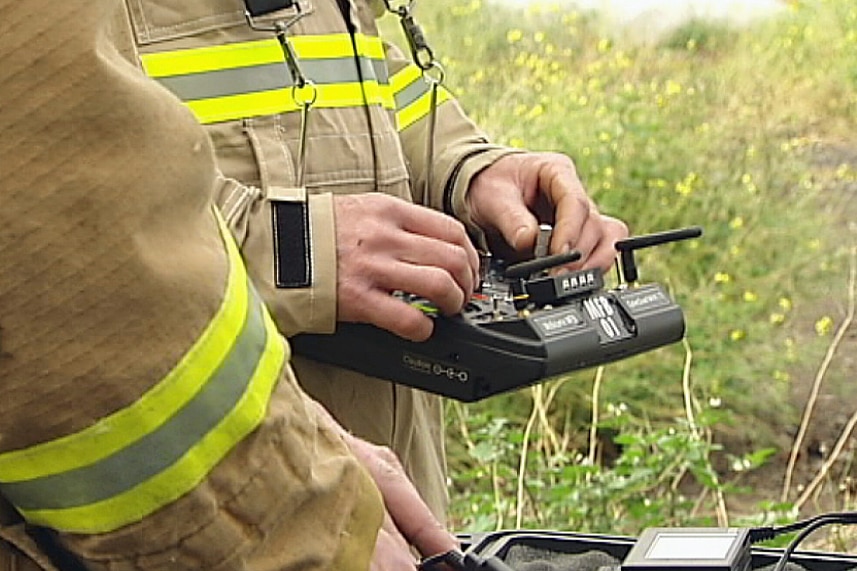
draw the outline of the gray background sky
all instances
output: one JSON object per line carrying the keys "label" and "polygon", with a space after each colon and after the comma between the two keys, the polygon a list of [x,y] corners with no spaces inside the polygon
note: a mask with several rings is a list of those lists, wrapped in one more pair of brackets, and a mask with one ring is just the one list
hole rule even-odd
{"label": "gray background sky", "polygon": [[550,5],[559,4],[573,6],[587,10],[596,10],[602,13],[611,26],[644,41],[653,40],[686,21],[695,18],[699,18],[740,25],[774,14],[778,11],[786,9],[785,0],[502,0],[511,3],[519,4],[532,3]]}

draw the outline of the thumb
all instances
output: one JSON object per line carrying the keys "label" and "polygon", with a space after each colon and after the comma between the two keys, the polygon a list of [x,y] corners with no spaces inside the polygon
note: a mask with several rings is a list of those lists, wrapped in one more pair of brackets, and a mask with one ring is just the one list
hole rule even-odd
{"label": "thumb", "polygon": [[503,158],[487,169],[483,170],[472,183],[467,196],[472,219],[483,231],[497,235],[510,247],[519,252],[529,249],[534,245],[538,231],[538,221],[525,203],[523,188],[528,186],[527,181],[522,180],[515,161],[518,156],[513,154]]}
{"label": "thumb", "polygon": [[519,252],[530,250],[534,246],[538,231],[538,220],[524,203],[520,191],[514,184],[507,180],[492,180],[492,187],[491,192],[481,192],[479,201],[471,205],[474,222],[484,231],[498,234],[514,251]]}
{"label": "thumb", "polygon": [[538,232],[538,221],[535,217],[523,203],[513,202],[498,210],[495,226],[505,241],[517,252],[531,251],[535,245]]}

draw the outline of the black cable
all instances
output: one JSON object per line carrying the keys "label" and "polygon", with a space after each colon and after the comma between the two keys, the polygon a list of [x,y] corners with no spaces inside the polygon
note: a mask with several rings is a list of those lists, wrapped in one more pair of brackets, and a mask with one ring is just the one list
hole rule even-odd
{"label": "black cable", "polygon": [[796,525],[803,523],[804,528],[792,541],[784,550],[772,571],[784,571],[787,563],[799,544],[809,535],[817,529],[826,525],[837,524],[857,524],[857,512],[842,512],[838,513],[824,514],[802,522],[785,526],[781,529],[786,529],[793,531]]}
{"label": "black cable", "polygon": [[759,527],[750,529],[749,537],[750,543],[757,543],[770,540],[780,535],[802,530],[808,526],[815,524],[818,520],[826,520],[832,518],[842,518],[849,519],[846,523],[857,523],[857,512],[831,512],[811,517],[804,520],[781,526],[773,526]]}
{"label": "black cable", "polygon": [[452,550],[422,559],[418,566],[419,571],[434,571],[440,564],[446,564],[455,571],[465,571],[464,562],[464,555],[459,551]]}
{"label": "black cable", "polygon": [[475,553],[468,552],[464,553],[454,550],[426,558],[421,561],[418,567],[419,571],[435,571],[440,569],[439,565],[444,564],[455,571],[514,571],[500,559],[494,556],[483,557]]}

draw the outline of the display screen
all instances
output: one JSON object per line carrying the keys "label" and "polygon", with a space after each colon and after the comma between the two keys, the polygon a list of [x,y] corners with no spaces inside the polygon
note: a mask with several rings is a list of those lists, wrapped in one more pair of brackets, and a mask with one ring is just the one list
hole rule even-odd
{"label": "display screen", "polygon": [[692,559],[711,559],[722,560],[726,558],[732,545],[736,539],[736,534],[731,533],[711,534],[679,534],[661,533],[656,536],[646,555],[646,559],[662,559],[669,560]]}

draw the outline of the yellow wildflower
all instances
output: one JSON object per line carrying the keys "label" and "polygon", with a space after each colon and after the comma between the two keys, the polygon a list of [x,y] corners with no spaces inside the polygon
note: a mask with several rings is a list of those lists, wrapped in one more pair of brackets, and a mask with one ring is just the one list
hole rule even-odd
{"label": "yellow wildflower", "polygon": [[829,334],[832,330],[833,326],[833,319],[828,316],[824,316],[816,322],[815,327],[816,333],[820,336],[825,336]]}
{"label": "yellow wildflower", "polygon": [[682,88],[681,84],[673,80],[668,79],[665,86],[667,95],[676,95],[682,93]]}
{"label": "yellow wildflower", "polygon": [[512,29],[507,32],[507,41],[511,44],[519,42],[523,37],[523,32],[519,29]]}
{"label": "yellow wildflower", "polygon": [[778,370],[774,370],[773,376],[776,381],[784,382],[788,382],[791,377],[789,373],[784,371]]}

